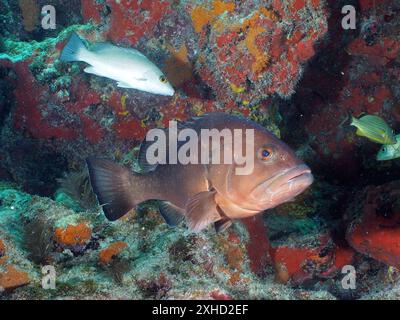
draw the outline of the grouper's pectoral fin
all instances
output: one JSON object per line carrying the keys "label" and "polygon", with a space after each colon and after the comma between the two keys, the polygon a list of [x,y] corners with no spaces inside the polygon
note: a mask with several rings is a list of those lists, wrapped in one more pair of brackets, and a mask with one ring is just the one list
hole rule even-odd
{"label": "grouper's pectoral fin", "polygon": [[161,214],[165,221],[169,226],[176,226],[180,224],[183,221],[184,217],[184,210],[176,206],[169,202],[165,201],[161,201],[159,207],[160,214]]}
{"label": "grouper's pectoral fin", "polygon": [[195,196],[188,200],[185,210],[186,210],[186,221],[188,226],[192,231],[199,232],[210,224],[221,219],[221,217],[217,209],[217,206],[214,197],[216,193],[215,191],[206,191],[196,194]]}

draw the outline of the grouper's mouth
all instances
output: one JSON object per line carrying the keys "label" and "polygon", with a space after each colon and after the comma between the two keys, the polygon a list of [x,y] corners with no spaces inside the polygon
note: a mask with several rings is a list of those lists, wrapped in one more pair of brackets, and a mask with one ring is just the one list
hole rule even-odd
{"label": "grouper's mouth", "polygon": [[307,187],[311,185],[313,181],[313,176],[309,167],[303,164],[299,165],[278,173],[262,183],[255,188],[252,193],[252,197],[256,200],[269,208],[274,207],[282,203],[292,199],[304,191]]}
{"label": "grouper's mouth", "polygon": [[285,174],[283,176],[283,180],[287,179],[286,183],[290,184],[297,183],[306,182],[310,181],[310,185],[312,183],[313,179],[313,175],[311,174],[311,170],[305,165],[300,165],[290,170]]}

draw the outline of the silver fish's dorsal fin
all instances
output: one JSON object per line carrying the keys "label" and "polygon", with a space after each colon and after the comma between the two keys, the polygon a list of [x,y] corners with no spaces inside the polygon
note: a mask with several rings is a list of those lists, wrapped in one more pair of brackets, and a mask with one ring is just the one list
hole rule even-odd
{"label": "silver fish's dorsal fin", "polygon": [[91,51],[97,53],[102,53],[106,51],[116,51],[120,53],[123,52],[129,55],[134,55],[142,57],[147,59],[147,57],[139,51],[135,49],[131,48],[128,48],[120,47],[108,42],[100,42],[102,43],[97,43],[92,45],[91,47]]}
{"label": "silver fish's dorsal fin", "polygon": [[91,45],[91,51],[95,52],[99,52],[105,50],[113,49],[117,48],[117,47],[110,43],[106,42],[102,42],[98,43]]}
{"label": "silver fish's dorsal fin", "polygon": [[140,56],[146,59],[147,60],[149,59],[146,56],[136,49],[130,48],[123,48],[117,47],[120,49],[128,53],[135,55]]}
{"label": "silver fish's dorsal fin", "polygon": [[184,210],[176,206],[169,202],[165,201],[161,201],[159,207],[160,214],[161,214],[165,221],[169,226],[176,226],[180,224],[183,221],[184,217]]}
{"label": "silver fish's dorsal fin", "polygon": [[185,214],[187,224],[190,229],[195,232],[199,232],[208,226],[208,225],[221,219],[221,217],[217,209],[217,205],[214,198],[216,191],[205,191],[197,194],[187,201],[186,208],[185,207],[186,215]]}

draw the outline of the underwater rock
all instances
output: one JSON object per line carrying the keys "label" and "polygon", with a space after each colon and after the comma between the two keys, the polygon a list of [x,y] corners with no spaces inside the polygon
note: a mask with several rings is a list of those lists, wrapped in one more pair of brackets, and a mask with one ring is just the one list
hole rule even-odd
{"label": "underwater rock", "polygon": [[6,248],[4,243],[3,240],[0,239],[0,266],[4,265],[7,260],[6,252]]}
{"label": "underwater rock", "polygon": [[61,246],[68,247],[85,246],[90,240],[92,236],[92,231],[90,227],[84,222],[77,225],[69,225],[65,228],[57,228],[55,231],[55,239]]}
{"label": "underwater rock", "polygon": [[260,276],[264,276],[267,271],[267,267],[271,265],[271,247],[269,239],[269,235],[268,230],[264,223],[263,217],[260,215],[253,217],[242,220],[242,222],[246,228],[249,236],[249,239],[246,244],[247,253],[249,257],[251,270],[256,274]]}
{"label": "underwater rock", "polygon": [[359,252],[396,268],[400,268],[400,249],[399,245],[400,237],[400,204],[399,200],[400,188],[400,181],[396,181],[376,187],[367,187],[363,194],[363,200],[359,206],[360,208],[353,221],[349,226],[347,232],[347,240],[352,247]]}
{"label": "underwater rock", "polygon": [[22,286],[27,285],[30,281],[29,277],[27,273],[19,270],[12,265],[8,265],[5,267],[5,271],[0,271],[0,288],[4,289],[6,291],[12,290]]}
{"label": "underwater rock", "polygon": [[328,278],[336,276],[341,271],[342,267],[352,263],[354,254],[352,250],[347,248],[343,248],[336,245],[327,233],[320,232],[313,235],[308,234],[302,237],[296,236],[294,245],[288,243],[292,242],[287,240],[288,244],[273,244],[273,258],[276,275],[276,280],[280,283],[286,283],[290,281],[297,286],[308,280],[322,278]]}
{"label": "underwater rock", "polygon": [[249,101],[255,104],[273,94],[277,94],[283,97],[290,97],[294,92],[305,63],[315,55],[314,44],[325,35],[327,28],[327,12],[323,1],[275,1],[271,4],[265,1],[255,2],[241,2],[212,0],[204,2],[200,5],[192,5],[191,12],[192,23],[199,39],[200,52],[196,67],[203,80],[216,91],[217,99],[221,101],[235,101],[239,103]]}
{"label": "underwater rock", "polygon": [[127,247],[127,243],[121,241],[119,242],[115,242],[111,244],[106,248],[100,251],[99,254],[99,259],[100,263],[105,264],[106,264],[110,263],[112,259],[116,257],[123,249]]}
{"label": "underwater rock", "polygon": [[[11,141],[21,137],[30,138],[52,150],[70,165],[83,162],[84,157],[95,154],[112,157],[129,152],[145,135],[148,130],[156,126],[166,126],[171,119],[183,120],[212,111],[223,111],[248,115],[261,108],[264,115],[271,112],[271,103],[264,100],[275,93],[291,95],[300,76],[304,65],[314,54],[313,44],[326,32],[326,12],[322,2],[304,3],[294,11],[287,2],[275,1],[269,10],[263,0],[257,5],[224,1],[210,1],[206,3],[174,3],[162,0],[140,3],[125,1],[105,1],[81,0],[81,12],[67,9],[72,5],[59,4],[64,10],[58,10],[61,28],[66,20],[82,24],[70,25],[57,34],[51,33],[41,42],[20,42],[14,39],[5,39],[5,53],[0,54],[0,66],[6,70],[3,78],[11,87],[15,102],[10,107],[10,116],[7,120],[8,135],[0,142],[10,150],[8,159],[0,159],[7,166],[15,160]],[[60,53],[68,37],[74,31],[90,42],[111,41],[118,45],[136,47],[164,70],[179,91],[173,99],[118,88],[110,81],[83,73],[80,63],[67,64],[59,61]],[[234,59],[222,59],[221,54],[232,45],[230,58],[244,56],[240,64]],[[238,79],[230,70],[242,65],[243,73]],[[211,35],[204,41],[206,30],[211,26]],[[24,180],[13,173],[19,183]],[[281,77],[278,81],[273,79],[273,75]],[[212,78],[205,76],[211,72]],[[40,190],[39,194],[48,195]]]}
{"label": "underwater rock", "polygon": [[[357,12],[357,20],[361,27],[356,30],[344,30],[341,26],[341,8],[345,5],[351,4],[347,1],[328,0],[327,5],[331,14],[328,22],[329,28],[329,36],[317,46],[318,54],[310,63],[304,76],[300,81],[297,92],[286,111],[294,115],[287,125],[293,130],[289,133],[296,142],[301,135],[303,144],[309,146],[312,151],[305,155],[314,166],[316,172],[324,172],[326,177],[331,181],[349,184],[359,181],[365,171],[387,170],[371,161],[372,155],[377,150],[365,139],[356,137],[354,129],[349,126],[350,121],[349,114],[357,117],[363,114],[375,114],[384,118],[397,133],[399,127],[399,111],[397,107],[400,96],[399,74],[398,70],[400,41],[398,34],[400,26],[397,18],[393,19],[400,10],[400,2],[391,0],[380,1],[373,4],[369,1],[360,1],[360,7]],[[356,0],[352,5],[357,6]]]}

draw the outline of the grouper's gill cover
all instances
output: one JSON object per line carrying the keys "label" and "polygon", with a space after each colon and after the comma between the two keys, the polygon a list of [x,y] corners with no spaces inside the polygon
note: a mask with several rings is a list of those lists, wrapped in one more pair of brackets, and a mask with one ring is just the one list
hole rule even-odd
{"label": "grouper's gill cover", "polygon": [[[250,149],[254,160],[254,169],[247,175],[238,175],[236,169],[244,166],[234,161],[230,164],[172,164],[160,164],[151,168],[147,174],[139,174],[106,160],[91,158],[87,160],[91,183],[107,218],[113,220],[120,218],[139,203],[151,199],[160,200],[160,212],[169,225],[177,225],[184,219],[191,230],[199,231],[213,223],[217,231],[224,230],[231,225],[232,220],[253,216],[290,200],[305,190],[313,181],[313,177],[309,169],[288,146],[263,127],[246,119],[221,113],[211,113],[185,125],[196,131],[199,137],[202,129],[239,130],[254,129],[254,139]],[[221,155],[231,146],[222,142],[220,151]],[[242,133],[242,143],[246,143],[246,134]],[[243,151],[247,146],[243,145]],[[198,154],[198,160],[202,157]]]}

